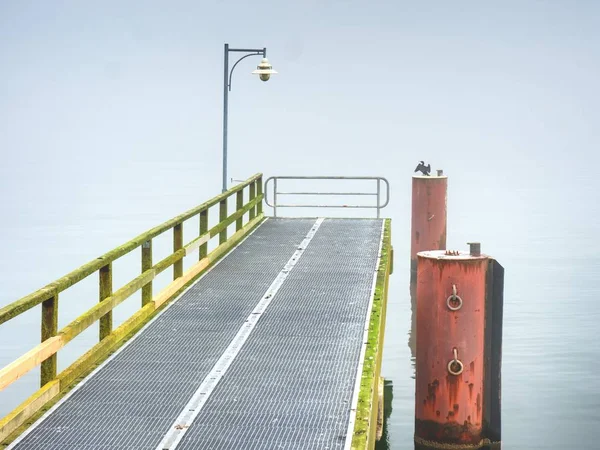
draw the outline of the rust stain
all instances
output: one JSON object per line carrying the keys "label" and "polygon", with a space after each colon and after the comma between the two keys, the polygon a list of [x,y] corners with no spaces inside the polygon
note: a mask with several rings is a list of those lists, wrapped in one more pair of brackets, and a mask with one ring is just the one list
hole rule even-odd
{"label": "rust stain", "polygon": [[425,405],[428,401],[433,407],[435,405],[437,392],[439,388],[439,383],[438,379],[434,379],[431,384],[430,382],[427,387],[428,391],[427,399],[423,401]]}
{"label": "rust stain", "polygon": [[462,380],[462,374],[456,376],[448,374],[446,377],[446,380],[448,392],[448,404],[451,405],[458,403],[458,399],[459,395],[460,387]]}
{"label": "rust stain", "polygon": [[473,376],[475,373],[475,363],[473,360],[470,364],[470,372]]}
{"label": "rust stain", "polygon": [[469,389],[469,395],[470,401],[472,401],[473,391],[474,384],[473,383],[469,383],[468,387]]}
{"label": "rust stain", "polygon": [[441,442],[449,444],[478,444],[482,436],[480,430],[468,421],[464,421],[462,424],[456,421],[451,421],[443,423],[439,423],[434,421],[417,419],[415,422],[415,434],[423,438],[436,442]]}
{"label": "rust stain", "polygon": [[456,412],[458,412],[459,408],[459,404],[454,404],[453,406],[453,410]]}
{"label": "rust stain", "polygon": [[440,236],[439,241],[439,248],[441,249],[445,249],[446,247],[446,230],[444,227],[444,229]]}
{"label": "rust stain", "polygon": [[481,394],[479,393],[478,392],[476,401],[477,413],[479,417],[481,414]]}
{"label": "rust stain", "polygon": [[445,178],[441,183],[437,182],[432,183],[429,179],[413,179],[412,192],[411,237],[411,257],[415,257],[418,252],[422,251],[444,249],[446,241],[445,237],[446,233],[447,209],[446,203],[447,197],[447,184]]}

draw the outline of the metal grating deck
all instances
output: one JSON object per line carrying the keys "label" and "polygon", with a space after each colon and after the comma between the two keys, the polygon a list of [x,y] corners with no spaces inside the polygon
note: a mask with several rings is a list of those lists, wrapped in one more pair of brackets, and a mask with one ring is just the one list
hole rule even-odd
{"label": "metal grating deck", "polygon": [[[365,323],[372,290],[382,229],[382,220],[329,219],[324,221],[283,283],[228,369],[179,443],[178,449],[327,449],[344,448]],[[156,319],[17,443],[14,449],[155,449],[277,276],[315,223],[315,219],[270,219]]]}

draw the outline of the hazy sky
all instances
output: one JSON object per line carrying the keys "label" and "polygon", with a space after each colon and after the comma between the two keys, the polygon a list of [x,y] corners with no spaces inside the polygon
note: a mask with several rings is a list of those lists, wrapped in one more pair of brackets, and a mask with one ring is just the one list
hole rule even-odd
{"label": "hazy sky", "polygon": [[[558,172],[582,173],[581,158],[593,167],[598,160],[592,148],[599,138],[592,126],[598,120],[599,3],[593,2],[507,1],[503,2],[311,1],[271,2],[155,2],[3,1],[0,5],[0,140],[3,155],[2,196],[17,181],[28,190],[38,185],[41,176],[91,183],[105,176],[119,177],[146,161],[183,162],[205,170],[206,182],[218,186],[220,171],[223,42],[239,47],[267,47],[270,60],[281,74],[265,85],[249,75],[259,58],[246,60],[236,68],[230,109],[231,175],[240,178],[259,170],[271,173],[314,172],[316,160],[322,172],[399,172],[423,157],[451,172],[466,167],[500,180],[515,176],[499,172],[513,170],[521,177],[535,169],[543,179],[567,178]],[[516,158],[529,166],[519,169]],[[44,196],[54,194],[47,185]]]}

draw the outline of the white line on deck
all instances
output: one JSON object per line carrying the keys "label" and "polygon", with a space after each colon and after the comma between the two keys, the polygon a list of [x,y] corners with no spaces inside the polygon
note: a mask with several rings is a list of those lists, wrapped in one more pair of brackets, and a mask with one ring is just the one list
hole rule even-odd
{"label": "white line on deck", "polygon": [[[351,447],[358,403],[358,399],[362,377],[365,355],[368,342],[368,336],[369,326],[374,298],[377,278],[381,257],[382,248],[384,236],[385,222],[383,220],[381,231],[381,237],[379,245],[378,255],[373,279],[370,299],[366,317],[362,344],[354,389],[351,405],[350,417],[347,430],[344,450],[349,450]],[[378,379],[375,382],[375,388],[377,389],[378,383]]]}
{"label": "white line on deck", "polygon": [[304,251],[316,233],[324,219],[319,217],[305,238],[299,245],[296,250],[246,320],[232,341],[182,411],[160,443],[155,450],[171,450],[175,449],[195,419],[221,379],[230,366],[259,320],[273,299],[287,277],[302,255]]}
{"label": "white line on deck", "polygon": [[156,315],[131,338],[95,369],[91,372],[79,383],[63,397],[31,426],[16,438],[5,450],[11,450],[16,446],[29,434],[57,409],[65,402],[99,371],[115,358],[124,350],[153,323],[158,319],[193,287],[203,278],[228,257],[265,223],[270,218],[265,218],[265,220],[249,233],[233,248],[229,251],[207,271],[174,299],[161,311]]}

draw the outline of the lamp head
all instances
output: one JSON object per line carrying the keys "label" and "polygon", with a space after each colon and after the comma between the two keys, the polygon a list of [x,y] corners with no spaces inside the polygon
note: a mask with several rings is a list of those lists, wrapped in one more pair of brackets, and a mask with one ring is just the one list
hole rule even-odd
{"label": "lamp head", "polygon": [[269,62],[267,58],[263,58],[260,63],[257,67],[258,68],[251,73],[257,74],[261,80],[265,82],[270,79],[271,74],[277,74],[278,72],[272,69],[272,65]]}

